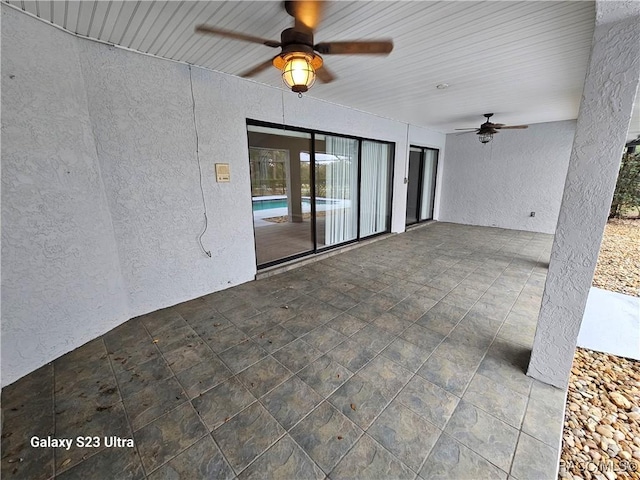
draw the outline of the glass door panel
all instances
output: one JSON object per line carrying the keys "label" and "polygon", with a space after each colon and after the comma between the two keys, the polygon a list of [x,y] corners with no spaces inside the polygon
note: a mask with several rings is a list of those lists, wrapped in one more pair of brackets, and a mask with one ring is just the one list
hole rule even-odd
{"label": "glass door panel", "polygon": [[316,240],[318,249],[346,242],[357,238],[358,206],[358,140],[343,137],[315,134],[315,186]]}
{"label": "glass door panel", "polygon": [[420,214],[420,220],[429,220],[433,218],[433,213],[435,193],[438,153],[438,151],[433,149],[423,149],[423,177]]}
{"label": "glass door panel", "polygon": [[282,259],[313,251],[312,223],[310,197],[310,167],[309,154],[311,150],[311,134],[288,130],[249,125],[248,131],[252,202],[257,262],[258,266],[264,266]]}
{"label": "glass door panel", "polygon": [[387,231],[389,227],[390,217],[390,206],[392,149],[390,144],[364,140],[362,144],[360,189],[361,189],[360,224],[360,238]]}
{"label": "glass door panel", "polygon": [[406,225],[417,223],[419,219],[418,214],[418,204],[420,195],[421,175],[421,163],[422,151],[411,146],[409,160],[409,166],[407,192],[406,221]]}

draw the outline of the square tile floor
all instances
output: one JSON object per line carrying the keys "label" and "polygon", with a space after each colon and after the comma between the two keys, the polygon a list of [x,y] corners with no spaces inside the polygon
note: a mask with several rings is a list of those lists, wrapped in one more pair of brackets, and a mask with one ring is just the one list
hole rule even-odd
{"label": "square tile floor", "polygon": [[[553,479],[556,473],[566,393],[525,376],[553,238],[548,235],[435,222],[287,272],[218,292],[131,320],[10,385],[2,390],[2,478],[40,479],[141,478],[158,479],[236,478],[311,479]],[[33,448],[31,437],[48,438],[98,437],[88,446]],[[105,446],[114,437],[134,440],[133,448]]]}

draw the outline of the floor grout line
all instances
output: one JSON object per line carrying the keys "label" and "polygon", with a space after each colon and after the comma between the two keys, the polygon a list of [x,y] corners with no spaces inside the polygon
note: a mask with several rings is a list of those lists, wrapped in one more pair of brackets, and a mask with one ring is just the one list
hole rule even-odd
{"label": "floor grout line", "polygon": [[125,404],[124,399],[121,388],[116,375],[115,370],[113,366],[113,359],[112,359],[103,336],[101,339],[106,353],[110,368],[112,374],[117,387],[119,396],[122,403],[123,409],[132,437],[133,437],[134,447],[139,460],[143,475],[146,479],[146,468],[142,460],[142,456],[140,453],[138,444],[135,439],[133,426],[128,412]]}
{"label": "floor grout line", "polygon": [[[206,424],[195,407],[194,407],[190,398],[183,386],[177,378],[174,370],[166,359],[162,350],[161,350],[154,341],[154,345],[160,356],[172,373],[172,376],[167,378],[173,378],[180,387],[185,398],[185,402],[182,402],[143,425],[139,427],[136,431],[139,431],[168,414],[188,403],[191,408],[196,414],[199,421],[204,427],[207,432],[208,428]],[[148,472],[146,476],[161,468],[207,436],[208,435],[204,435],[173,455],[164,462],[149,472]],[[142,320],[141,324],[151,339],[154,339],[154,334],[153,336]],[[225,461],[230,465],[224,453],[221,449],[219,449]],[[146,472],[146,467],[142,461],[142,456],[140,456],[143,471]],[[182,315],[177,314],[188,324]],[[131,426],[132,434],[134,432],[132,424]],[[134,441],[137,450],[137,442]]]}

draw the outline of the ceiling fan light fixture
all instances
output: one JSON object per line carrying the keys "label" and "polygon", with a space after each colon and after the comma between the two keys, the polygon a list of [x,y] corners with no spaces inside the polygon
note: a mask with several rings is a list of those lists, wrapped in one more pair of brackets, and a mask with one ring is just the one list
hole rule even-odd
{"label": "ceiling fan light fixture", "polygon": [[276,57],[273,62],[276,67],[281,69],[283,82],[294,92],[299,93],[305,93],[314,84],[316,77],[316,69],[323,65],[320,57],[316,55],[311,55],[307,53],[296,52]]}
{"label": "ceiling fan light fixture", "polygon": [[254,66],[239,75],[244,78],[254,77],[269,68],[270,64],[280,70],[284,83],[300,96],[312,86],[317,78],[321,83],[329,83],[336,79],[329,69],[323,67],[323,60],[319,54],[340,55],[388,55],[393,49],[393,40],[387,39],[328,42],[314,43],[314,32],[322,18],[324,0],[288,0],[281,3],[288,14],[294,18],[294,26],[280,31],[280,41],[273,40],[207,25],[199,25],[195,26],[195,32],[258,44],[272,48],[281,48],[280,54]]}
{"label": "ceiling fan light fixture", "polygon": [[480,132],[482,133],[478,133],[478,137],[479,141],[483,144],[489,143],[493,138],[493,133],[487,132]]}

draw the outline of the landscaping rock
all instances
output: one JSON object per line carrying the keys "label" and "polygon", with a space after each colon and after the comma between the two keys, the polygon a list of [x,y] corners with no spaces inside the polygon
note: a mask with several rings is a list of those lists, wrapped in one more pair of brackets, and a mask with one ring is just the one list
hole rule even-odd
{"label": "landscaping rock", "polygon": [[625,220],[610,220],[607,224],[600,250],[596,270],[593,281],[593,286],[607,290],[640,297],[640,220],[623,219]]}
{"label": "landscaping rock", "polygon": [[567,402],[559,478],[563,479],[640,480],[640,391],[638,387],[640,380],[640,362],[603,353],[577,348],[567,397]]}

